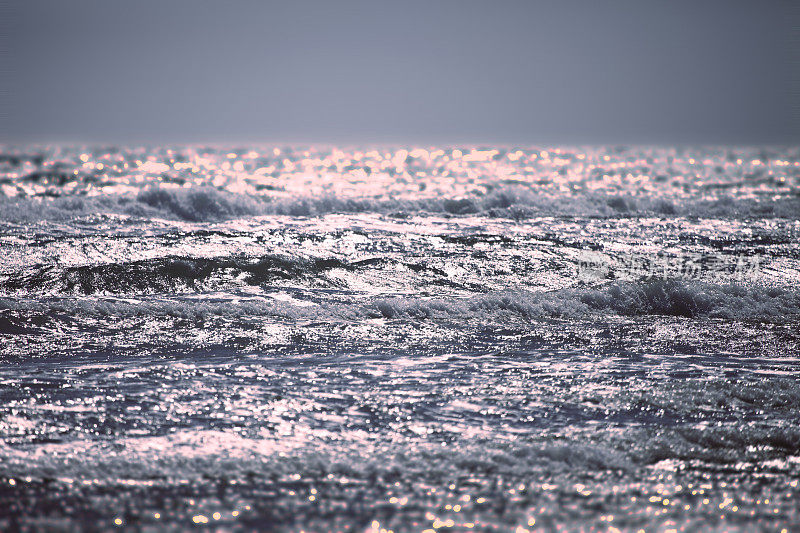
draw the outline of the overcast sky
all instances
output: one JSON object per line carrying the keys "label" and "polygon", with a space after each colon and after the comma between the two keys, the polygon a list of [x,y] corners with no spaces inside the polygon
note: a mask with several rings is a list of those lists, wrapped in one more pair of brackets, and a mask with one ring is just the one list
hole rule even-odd
{"label": "overcast sky", "polygon": [[6,9],[2,40],[2,140],[8,142],[193,143],[199,142],[404,143],[598,144],[603,143],[800,143],[797,77],[798,9],[789,1],[606,1],[499,1],[441,0],[382,2],[325,1],[303,2],[169,0],[124,2],[115,0],[23,0]]}

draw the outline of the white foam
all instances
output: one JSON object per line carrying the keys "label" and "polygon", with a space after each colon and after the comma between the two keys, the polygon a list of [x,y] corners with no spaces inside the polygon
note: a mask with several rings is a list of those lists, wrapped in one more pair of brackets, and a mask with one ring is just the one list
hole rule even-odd
{"label": "white foam", "polygon": [[624,316],[651,315],[769,320],[796,320],[800,314],[800,292],[791,289],[756,286],[728,285],[676,280],[663,281],[615,283],[596,288],[568,289],[549,291],[496,291],[468,298],[376,297],[354,297],[350,303],[321,303],[315,306],[270,298],[205,299],[200,295],[190,298],[169,298],[155,297],[138,299],[92,298],[86,297],[37,299],[0,297],[0,310],[78,314],[97,316],[168,316],[184,318],[266,316],[294,319],[323,320],[359,320],[365,318],[403,319],[422,320],[465,319],[476,321],[507,318],[521,320],[539,317],[578,317],[596,314],[612,314]]}

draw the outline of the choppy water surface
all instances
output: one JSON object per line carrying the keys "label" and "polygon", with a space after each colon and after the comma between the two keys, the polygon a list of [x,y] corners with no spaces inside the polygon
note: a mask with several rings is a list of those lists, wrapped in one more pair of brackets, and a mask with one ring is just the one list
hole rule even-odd
{"label": "choppy water surface", "polygon": [[4,148],[0,163],[0,529],[186,529],[200,526],[252,530],[590,530],[798,530],[800,522],[800,149],[504,149],[466,147],[366,150],[315,148]]}

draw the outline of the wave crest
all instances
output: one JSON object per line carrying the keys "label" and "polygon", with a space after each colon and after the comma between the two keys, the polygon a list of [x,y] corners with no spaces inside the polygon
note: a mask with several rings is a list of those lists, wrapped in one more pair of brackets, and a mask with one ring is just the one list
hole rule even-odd
{"label": "wave crest", "polygon": [[[541,318],[577,318],[595,316],[636,316],[659,315],[689,318],[722,318],[739,320],[794,321],[800,319],[800,291],[758,286],[749,287],[669,280],[641,283],[617,283],[598,288],[576,288],[542,292],[520,291],[498,291],[468,298],[377,298],[350,296],[351,303],[326,302],[297,305],[264,297],[228,297],[195,295],[190,298],[143,298],[139,299],[57,298],[35,300],[22,298],[0,298],[0,310],[20,312],[29,318],[31,312],[54,314],[86,314],[104,316],[168,316],[198,319],[212,316],[235,317],[271,316],[295,320],[357,321],[365,319],[414,320],[458,320],[466,324],[526,320]],[[25,328],[25,324],[14,324],[14,328]]]}
{"label": "wave crest", "polygon": [[519,219],[541,216],[576,216],[599,217],[655,216],[662,217],[687,216],[722,218],[731,217],[771,217],[797,219],[800,209],[800,197],[785,197],[774,199],[720,197],[713,199],[689,199],[623,196],[597,192],[549,193],[518,185],[496,187],[485,193],[475,193],[471,196],[452,198],[424,197],[409,199],[385,197],[340,197],[333,195],[291,198],[241,194],[205,186],[186,188],[147,187],[134,195],[74,196],[51,198],[11,198],[0,196],[0,221],[15,223],[37,221],[60,221],[100,214],[123,215],[145,218],[159,218],[198,222],[223,220],[265,215],[304,216],[320,216],[332,213],[374,213],[402,216],[433,214],[449,216],[477,215]]}

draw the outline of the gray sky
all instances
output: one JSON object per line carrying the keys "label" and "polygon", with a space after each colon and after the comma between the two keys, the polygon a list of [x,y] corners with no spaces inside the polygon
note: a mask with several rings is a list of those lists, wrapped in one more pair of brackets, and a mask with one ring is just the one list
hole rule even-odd
{"label": "gray sky", "polygon": [[8,8],[2,33],[2,140],[9,142],[192,143],[196,142],[451,143],[799,143],[797,68],[797,9],[788,1],[657,1],[633,0],[537,1],[405,0],[401,2],[139,0],[133,3],[113,0],[21,0]]}

